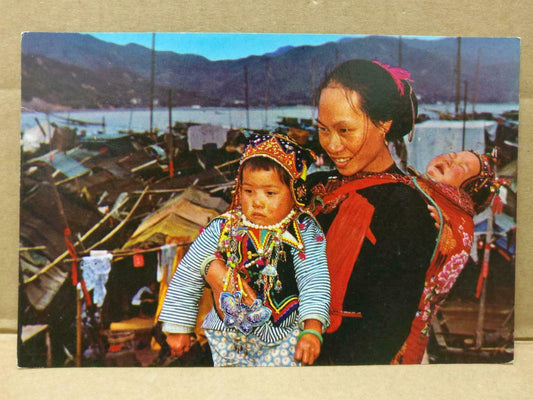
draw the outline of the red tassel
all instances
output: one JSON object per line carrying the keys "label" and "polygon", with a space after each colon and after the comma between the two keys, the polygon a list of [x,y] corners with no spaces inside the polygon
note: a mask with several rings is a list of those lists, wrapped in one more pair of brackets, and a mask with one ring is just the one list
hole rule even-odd
{"label": "red tassel", "polygon": [[77,265],[77,263],[76,262],[72,262],[71,267],[71,276],[72,284],[73,286],[77,286],[78,282]]}
{"label": "red tassel", "polygon": [[114,352],[118,352],[122,350],[122,345],[120,344],[112,344],[114,345],[110,345],[108,351],[114,353]]}
{"label": "red tassel", "polygon": [[[476,291],[476,298],[479,298],[481,294],[482,286],[484,279],[488,278],[489,266],[487,262],[483,262],[478,281]],[[489,251],[487,250],[490,249],[490,245],[486,245],[485,247],[485,251]]]}
{"label": "red tassel", "polygon": [[174,165],[173,160],[170,160],[169,163],[169,176],[172,178],[174,175]]}
{"label": "red tassel", "polygon": [[492,206],[492,213],[495,214],[501,214],[503,210],[503,203],[499,195],[496,195],[494,198]]}
{"label": "red tassel", "polygon": [[144,256],[141,254],[136,254],[134,255],[133,256],[133,266],[137,268],[139,267],[143,267],[144,265]]}

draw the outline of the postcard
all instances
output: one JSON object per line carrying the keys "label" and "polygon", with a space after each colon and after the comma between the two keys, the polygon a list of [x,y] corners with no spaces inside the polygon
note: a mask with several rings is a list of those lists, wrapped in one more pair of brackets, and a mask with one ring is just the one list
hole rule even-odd
{"label": "postcard", "polygon": [[18,367],[171,367],[510,363],[514,360],[514,322],[520,42],[517,38],[305,34],[60,32],[26,32],[21,41],[21,156],[18,345]]}

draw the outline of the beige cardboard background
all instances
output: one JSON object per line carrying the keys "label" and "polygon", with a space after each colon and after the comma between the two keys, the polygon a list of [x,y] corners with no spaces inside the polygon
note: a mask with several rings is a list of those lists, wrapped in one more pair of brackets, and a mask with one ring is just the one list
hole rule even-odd
{"label": "beige cardboard background", "polygon": [[[531,262],[532,192],[528,186],[532,183],[533,169],[529,162],[533,148],[530,131],[533,127],[533,7],[526,1],[480,0],[466,2],[459,0],[410,0],[390,2],[375,0],[294,0],[290,2],[281,0],[155,1],[123,0],[57,1],[1,0],[2,20],[0,27],[0,155],[0,176],[2,180],[0,202],[0,275],[2,279],[0,294],[0,367],[4,377],[0,382],[0,398],[48,399],[117,398],[139,399],[169,397],[214,399],[232,397],[236,399],[257,398],[340,398],[357,397],[362,399],[401,398],[529,398],[532,391],[533,344],[522,340],[533,338],[533,299]],[[516,357],[514,365],[471,365],[384,367],[338,367],[279,370],[275,368],[236,370],[190,369],[93,369],[16,370],[17,275],[20,102],[20,34],[24,31],[145,31],[354,33],[399,35],[508,36],[521,38],[522,56],[521,64],[518,238],[516,316]]]}

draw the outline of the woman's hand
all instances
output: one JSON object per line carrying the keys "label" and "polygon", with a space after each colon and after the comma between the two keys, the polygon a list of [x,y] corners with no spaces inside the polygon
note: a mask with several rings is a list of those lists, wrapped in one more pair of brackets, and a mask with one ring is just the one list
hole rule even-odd
{"label": "woman's hand", "polygon": [[170,348],[171,354],[173,356],[181,357],[181,356],[189,351],[192,344],[192,340],[190,334],[167,334],[166,341]]}
{"label": "woman's hand", "polygon": [[435,220],[435,222],[434,226],[439,230],[440,230],[440,219],[439,214],[437,210],[434,206],[430,205],[427,205],[427,207],[430,212],[431,217]]}
{"label": "woman's hand", "polygon": [[[320,353],[321,347],[321,343],[319,338],[315,335],[311,333],[307,333],[302,336],[299,340],[296,347],[295,356],[295,360],[300,362],[304,365],[312,365],[318,357]],[[311,319],[305,321],[304,325],[304,329],[308,330],[312,329],[319,333],[322,332],[322,325],[320,321]]]}

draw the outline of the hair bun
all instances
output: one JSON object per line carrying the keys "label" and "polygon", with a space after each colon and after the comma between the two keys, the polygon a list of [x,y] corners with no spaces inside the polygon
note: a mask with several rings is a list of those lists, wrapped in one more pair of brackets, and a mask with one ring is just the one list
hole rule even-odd
{"label": "hair bun", "polygon": [[414,130],[414,126],[418,113],[418,100],[410,84],[404,80],[403,82],[406,89],[403,95],[400,94],[395,108],[395,117],[386,138],[389,140],[399,139]]}

